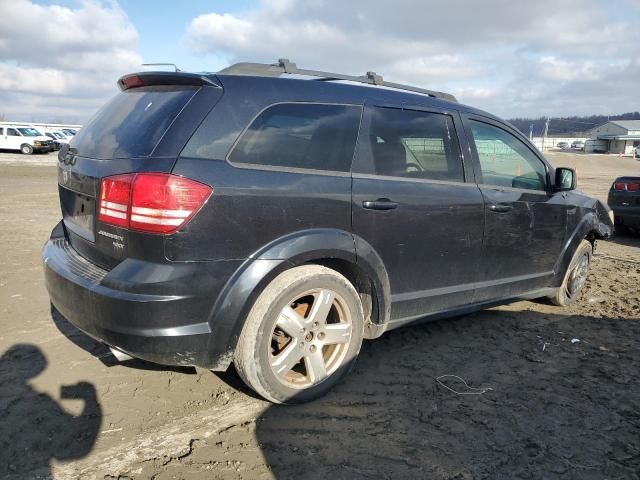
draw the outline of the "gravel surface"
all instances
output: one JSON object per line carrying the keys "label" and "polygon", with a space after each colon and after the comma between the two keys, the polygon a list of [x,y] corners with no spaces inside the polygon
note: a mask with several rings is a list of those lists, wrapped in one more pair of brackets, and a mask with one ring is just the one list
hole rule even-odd
{"label": "gravel surface", "polygon": [[[108,351],[51,313],[40,266],[40,248],[59,217],[55,167],[55,154],[26,157],[0,153],[0,237],[5,247],[0,253],[0,316],[4,328],[0,337],[0,478],[115,479],[305,478],[562,479],[639,479],[640,468],[640,237],[622,237],[599,243],[592,272],[581,300],[567,309],[536,302],[521,302],[461,317],[398,330],[365,344],[355,371],[324,399],[300,407],[276,407],[256,398],[244,388],[233,370],[220,375],[199,369],[162,367],[138,361],[116,365]],[[554,164],[578,167],[580,188],[603,199],[614,175],[640,172],[640,163],[628,158],[557,153],[548,155]]]}

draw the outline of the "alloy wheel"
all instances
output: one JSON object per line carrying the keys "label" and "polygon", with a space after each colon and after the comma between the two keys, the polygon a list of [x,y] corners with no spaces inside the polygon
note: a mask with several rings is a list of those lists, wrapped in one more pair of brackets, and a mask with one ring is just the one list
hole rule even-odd
{"label": "alloy wheel", "polygon": [[585,285],[589,270],[590,258],[588,253],[584,252],[580,257],[570,274],[567,288],[569,295],[575,295]]}
{"label": "alloy wheel", "polygon": [[317,289],[308,291],[292,299],[280,312],[271,335],[270,356],[269,360],[273,373],[279,381],[288,387],[302,389],[317,384],[335,372],[342,364],[348,349],[352,334],[352,320],[345,300],[337,293],[328,289]]}

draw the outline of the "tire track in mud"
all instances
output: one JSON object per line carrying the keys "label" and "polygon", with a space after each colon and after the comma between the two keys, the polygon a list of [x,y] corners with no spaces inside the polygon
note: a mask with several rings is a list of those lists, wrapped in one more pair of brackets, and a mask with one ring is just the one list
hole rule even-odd
{"label": "tire track in mud", "polygon": [[146,468],[146,464],[165,466],[173,461],[183,459],[191,454],[195,443],[221,434],[237,425],[253,422],[264,406],[264,402],[245,398],[226,406],[222,409],[218,408],[197,412],[166,425],[154,431],[146,431],[134,439],[93,455],[86,460],[80,460],[70,464],[54,467],[54,478],[81,478],[89,480],[112,477],[119,478],[125,472],[132,472],[131,475],[139,474]]}

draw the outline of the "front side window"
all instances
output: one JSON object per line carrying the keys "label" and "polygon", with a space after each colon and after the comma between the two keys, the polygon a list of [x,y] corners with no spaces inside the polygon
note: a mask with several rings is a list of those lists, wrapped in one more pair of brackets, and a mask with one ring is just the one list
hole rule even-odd
{"label": "front side window", "polygon": [[482,174],[482,184],[533,190],[546,190],[546,169],[542,161],[520,140],[513,135],[502,129],[482,122],[471,120],[471,131],[475,144]]}
{"label": "front side window", "polygon": [[349,172],[354,151],[359,126],[361,107],[349,105],[340,105],[297,103],[273,105],[261,113],[244,133],[229,155],[229,160],[233,163],[291,168],[298,168],[344,172]]}
{"label": "front side window", "polygon": [[445,114],[385,108],[372,108],[371,112],[370,139],[374,170],[378,175],[449,181],[464,181],[462,158],[452,118]]}
{"label": "front side window", "polygon": [[8,128],[7,131],[7,135],[10,136],[20,136],[16,129],[12,128]]}

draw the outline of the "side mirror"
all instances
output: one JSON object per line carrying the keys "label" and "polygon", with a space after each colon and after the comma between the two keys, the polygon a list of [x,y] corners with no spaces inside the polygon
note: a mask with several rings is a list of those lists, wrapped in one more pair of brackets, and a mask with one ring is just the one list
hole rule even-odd
{"label": "side mirror", "polygon": [[576,173],[574,169],[565,167],[560,167],[555,169],[555,183],[554,187],[555,191],[568,191],[576,189],[577,180]]}

